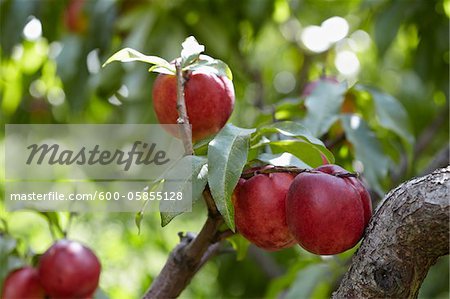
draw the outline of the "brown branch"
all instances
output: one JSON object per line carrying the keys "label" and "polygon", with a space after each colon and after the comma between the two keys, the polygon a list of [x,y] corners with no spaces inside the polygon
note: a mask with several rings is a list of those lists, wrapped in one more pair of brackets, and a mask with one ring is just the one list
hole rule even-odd
{"label": "brown branch", "polygon": [[439,257],[449,253],[449,224],[450,204],[448,200],[448,193],[450,185],[450,167],[436,171],[429,175],[411,180],[401,185],[389,193],[374,216],[366,232],[366,236],[355,256],[337,291],[333,294],[333,298],[417,298],[419,288],[429,269]]}
{"label": "brown branch", "polygon": [[[244,171],[244,173],[242,173],[241,178],[248,179],[258,174],[280,173],[281,172],[289,173],[293,174],[297,174],[305,172],[312,173],[323,173],[314,169],[308,169],[300,168],[293,166],[272,166],[274,167],[267,168],[248,171]],[[331,174],[331,175],[339,177],[359,177],[359,173],[343,172],[339,172],[337,173]]]}
{"label": "brown branch", "polygon": [[224,240],[229,237],[234,235],[236,233],[229,229],[228,229],[224,231],[218,231],[216,234],[215,239],[216,241],[220,241]]}
{"label": "brown branch", "polygon": [[190,125],[186,107],[185,100],[184,91],[185,79],[182,72],[181,64],[181,60],[177,59],[175,63],[176,70],[177,84],[177,109],[179,117],[178,116],[177,123],[181,125],[179,130],[183,143],[185,150],[185,155],[191,155],[194,153],[193,148],[191,136],[192,134],[192,130]]}
{"label": "brown branch", "polygon": [[[190,282],[192,278],[205,263],[219,251],[220,247],[220,241],[217,236],[220,227],[223,222],[223,219],[218,211],[208,187],[203,191],[203,196],[208,209],[208,216],[200,232],[196,236],[190,232],[183,237],[182,233],[180,242],[171,252],[163,268],[143,297],[144,299],[157,298],[177,298]],[[176,60],[177,82],[177,108],[179,116],[178,123],[181,124],[180,129],[180,133],[187,156],[193,154],[193,149],[191,137],[191,128],[189,124],[184,96],[184,87],[185,79],[182,72],[180,60]]]}
{"label": "brown branch", "polygon": [[[174,298],[178,297],[201,267],[204,264],[213,256],[215,255],[220,247],[220,241],[216,241],[216,235],[220,226],[223,222],[223,218],[218,213],[216,208],[214,215],[214,210],[209,212],[208,217],[199,234],[194,237],[190,234],[182,238],[181,242],[174,248],[160,273],[153,282],[150,288],[143,297],[144,299],[157,298]],[[211,196],[207,188],[204,192],[205,201],[208,201]]]}

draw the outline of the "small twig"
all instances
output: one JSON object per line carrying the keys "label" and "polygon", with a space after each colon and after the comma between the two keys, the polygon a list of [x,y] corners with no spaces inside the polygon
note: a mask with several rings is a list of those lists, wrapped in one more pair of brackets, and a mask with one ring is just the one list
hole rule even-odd
{"label": "small twig", "polygon": [[229,229],[222,231],[217,232],[214,238],[217,242],[220,241],[224,240],[229,237],[235,234],[236,233]]}
{"label": "small twig", "polygon": [[219,213],[215,204],[208,185],[207,184],[203,192],[203,197],[207,207],[208,211],[209,217],[216,217],[220,216],[220,213]]}
{"label": "small twig", "polygon": [[[325,173],[314,169],[308,169],[300,168],[293,166],[274,166],[274,167],[256,170],[252,171],[244,172],[241,176],[241,178],[248,179],[259,174],[282,173],[288,173],[297,174],[305,172],[312,173],[323,173],[321,174]],[[359,173],[343,172],[337,172],[339,173],[329,174],[334,176],[343,178],[348,177],[359,177]]]}
{"label": "small twig", "polygon": [[64,231],[63,232],[63,237],[66,238],[67,238],[69,231],[71,227],[73,221],[72,221],[74,217],[77,214],[73,212],[70,212],[68,222]]}
{"label": "small twig", "polygon": [[197,268],[197,271],[200,270],[202,266],[206,263],[213,257],[219,254],[221,246],[221,245],[220,241],[209,246],[208,248],[202,257]]}
{"label": "small twig", "polygon": [[248,179],[259,174],[280,173],[278,172],[294,173],[296,174],[304,172],[309,172],[313,170],[311,170],[298,168],[293,166],[274,166],[274,167],[245,172],[241,175],[241,178]]}
{"label": "small twig", "polygon": [[177,84],[177,109],[179,117],[178,116],[177,122],[180,126],[180,132],[183,143],[185,150],[185,155],[191,155],[194,153],[193,149],[192,140],[191,135],[192,137],[192,130],[189,121],[185,100],[184,91],[185,79],[182,72],[181,62],[178,58],[175,63],[176,70]]}

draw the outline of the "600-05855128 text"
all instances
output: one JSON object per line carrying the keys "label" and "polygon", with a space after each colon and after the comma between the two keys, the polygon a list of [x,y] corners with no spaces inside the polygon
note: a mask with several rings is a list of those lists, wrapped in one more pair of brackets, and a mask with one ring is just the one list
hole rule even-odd
{"label": "600-05855128 text", "polygon": [[118,192],[106,192],[82,193],[73,193],[67,194],[51,191],[46,193],[38,193],[34,192],[28,193],[13,193],[9,196],[10,201],[79,201],[93,201],[97,200],[102,201],[118,200],[141,201],[178,201],[183,200],[183,192],[142,191],[132,191],[124,193]]}

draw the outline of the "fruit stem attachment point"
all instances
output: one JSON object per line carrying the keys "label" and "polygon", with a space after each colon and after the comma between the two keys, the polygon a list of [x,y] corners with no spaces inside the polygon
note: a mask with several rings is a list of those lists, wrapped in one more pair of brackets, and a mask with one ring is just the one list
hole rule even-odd
{"label": "fruit stem attachment point", "polygon": [[193,151],[192,138],[192,130],[190,125],[186,107],[184,92],[185,79],[183,75],[181,64],[181,60],[177,59],[175,63],[177,82],[177,109],[179,117],[178,116],[177,122],[180,126],[179,127],[180,135],[183,142],[184,147],[186,155],[191,155],[195,152]]}
{"label": "fruit stem attachment point", "polygon": [[[246,172],[244,171],[242,175],[241,174],[241,178],[246,179],[248,179],[259,174],[282,173],[289,173],[297,175],[297,174],[305,172],[310,173],[314,173],[323,174],[323,172],[318,171],[314,169],[310,169],[300,168],[293,166],[273,166],[273,167]],[[340,173],[331,174],[331,175],[342,178],[352,177],[359,178],[359,174],[357,173],[345,172],[338,172]]]}
{"label": "fruit stem attachment point", "polygon": [[241,178],[246,179],[248,179],[258,174],[263,174],[278,173],[282,172],[287,173],[298,174],[304,172],[310,172],[310,170],[296,167],[292,166],[274,166],[274,167],[256,170],[256,171],[247,172],[243,171],[245,172],[241,175]]}

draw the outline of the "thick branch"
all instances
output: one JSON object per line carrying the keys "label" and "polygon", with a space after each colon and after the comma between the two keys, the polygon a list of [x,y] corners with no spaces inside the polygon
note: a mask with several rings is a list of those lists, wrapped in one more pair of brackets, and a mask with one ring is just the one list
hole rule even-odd
{"label": "thick branch", "polygon": [[[197,236],[190,234],[182,238],[180,243],[174,248],[160,273],[153,282],[150,288],[145,294],[144,299],[157,298],[176,298],[186,287],[192,278],[202,266],[213,256],[214,256],[219,248],[220,240],[217,236],[218,230],[223,221],[223,219],[216,209],[210,210],[208,217],[200,232]],[[204,196],[207,203],[212,200],[209,189],[204,190]]]}
{"label": "thick branch", "polygon": [[333,298],[416,298],[421,284],[429,269],[439,257],[449,253],[449,220],[450,206],[448,198],[448,192],[450,184],[450,167],[436,171],[426,176],[414,179],[403,184],[389,193],[374,216],[366,232],[366,236],[352,262],[337,291],[333,294]]}

